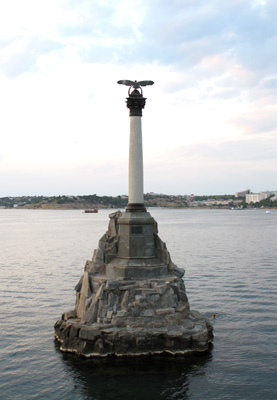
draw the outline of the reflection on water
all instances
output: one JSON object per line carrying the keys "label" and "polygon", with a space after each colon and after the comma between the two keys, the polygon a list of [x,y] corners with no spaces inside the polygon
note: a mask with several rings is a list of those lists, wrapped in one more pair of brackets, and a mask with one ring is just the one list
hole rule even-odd
{"label": "reflection on water", "polygon": [[68,353],[60,353],[58,344],[55,342],[57,350],[69,373],[83,395],[85,399],[91,399],[95,400],[102,399],[108,400],[127,399],[141,400],[172,399],[188,399],[187,393],[189,386],[188,376],[195,375],[204,375],[206,365],[212,361],[212,353],[211,351],[198,355],[191,355],[184,357],[157,356],[153,357],[118,358],[114,357],[99,359],[91,359],[79,358]]}

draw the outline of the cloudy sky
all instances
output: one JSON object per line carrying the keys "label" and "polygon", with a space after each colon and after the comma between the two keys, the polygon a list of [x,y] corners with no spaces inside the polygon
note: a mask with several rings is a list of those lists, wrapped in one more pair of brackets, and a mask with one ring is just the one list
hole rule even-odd
{"label": "cloudy sky", "polygon": [[277,189],[277,1],[273,0],[26,0],[0,0],[0,197],[20,195],[104,194],[109,195],[127,194],[129,117],[125,104],[127,88],[116,83],[120,79],[154,80],[155,84],[143,90],[148,103],[143,113],[144,179],[145,192],[173,194],[230,194],[249,187],[253,192]]}

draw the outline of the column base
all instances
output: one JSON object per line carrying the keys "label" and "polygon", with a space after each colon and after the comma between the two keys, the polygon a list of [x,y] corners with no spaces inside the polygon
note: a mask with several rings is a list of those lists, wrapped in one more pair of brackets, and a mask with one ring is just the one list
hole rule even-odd
{"label": "column base", "polygon": [[146,212],[146,209],[143,203],[129,203],[127,206],[126,211],[133,212],[137,212],[135,211],[142,212]]}

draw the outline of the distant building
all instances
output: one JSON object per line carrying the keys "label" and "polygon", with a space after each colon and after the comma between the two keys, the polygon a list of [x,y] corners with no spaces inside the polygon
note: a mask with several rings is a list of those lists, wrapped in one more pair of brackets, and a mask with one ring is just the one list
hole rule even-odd
{"label": "distant building", "polygon": [[245,198],[247,194],[250,194],[251,193],[250,189],[248,189],[243,191],[237,192],[235,193],[235,197],[238,198]]}
{"label": "distant building", "polygon": [[264,199],[268,198],[270,196],[271,192],[263,192],[259,193],[256,193],[246,194],[246,203],[251,204],[249,203],[254,203],[259,202]]}

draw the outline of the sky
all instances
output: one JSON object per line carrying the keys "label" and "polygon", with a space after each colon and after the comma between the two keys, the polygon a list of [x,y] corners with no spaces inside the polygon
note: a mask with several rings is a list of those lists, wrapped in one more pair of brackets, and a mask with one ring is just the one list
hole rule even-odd
{"label": "sky", "polygon": [[25,0],[0,0],[0,197],[32,195],[113,195],[128,194],[129,113],[125,103],[128,87],[116,84],[119,79],[138,80],[153,80],[156,84],[144,88],[143,93],[147,99],[142,119],[144,166],[144,192],[172,194],[230,194],[250,188],[252,192],[277,190],[277,1],[272,0]]}

